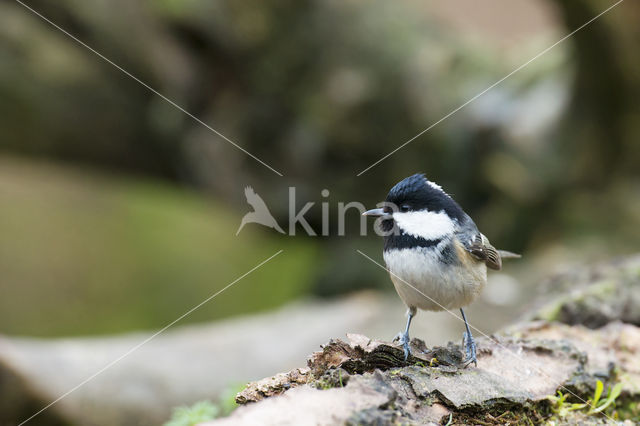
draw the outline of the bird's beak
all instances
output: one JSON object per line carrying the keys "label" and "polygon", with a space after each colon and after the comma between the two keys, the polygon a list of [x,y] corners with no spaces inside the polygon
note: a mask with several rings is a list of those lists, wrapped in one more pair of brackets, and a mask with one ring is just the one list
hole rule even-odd
{"label": "bird's beak", "polygon": [[372,209],[367,211],[362,214],[364,216],[372,216],[376,217],[383,216],[392,216],[385,213],[383,208],[375,208],[377,209]]}

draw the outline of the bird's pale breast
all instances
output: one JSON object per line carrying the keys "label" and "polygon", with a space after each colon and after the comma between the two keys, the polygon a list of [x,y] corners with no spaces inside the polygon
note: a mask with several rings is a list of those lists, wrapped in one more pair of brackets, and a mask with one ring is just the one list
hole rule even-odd
{"label": "bird's pale breast", "polygon": [[[384,258],[396,290],[403,301],[409,306],[431,311],[438,311],[463,307],[474,301],[486,283],[486,265],[473,259],[457,240],[451,241],[444,241],[438,245],[438,250],[427,248],[395,249],[384,252]],[[456,254],[452,257],[456,260],[443,264],[442,257],[439,253],[447,247]]]}

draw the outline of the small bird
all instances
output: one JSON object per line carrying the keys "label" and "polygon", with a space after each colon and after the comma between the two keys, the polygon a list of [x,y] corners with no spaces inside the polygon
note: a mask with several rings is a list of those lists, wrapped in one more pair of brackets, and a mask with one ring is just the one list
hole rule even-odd
{"label": "small bird", "polygon": [[503,258],[521,257],[513,253],[496,250],[478,229],[474,222],[451,197],[438,185],[428,180],[424,174],[416,174],[403,180],[390,189],[383,207],[367,211],[362,215],[380,217],[380,227],[384,235],[383,256],[392,281],[399,296],[408,307],[408,319],[404,333],[399,333],[395,340],[402,344],[406,361],[410,352],[409,327],[418,309],[430,311],[460,309],[466,330],[463,335],[463,346],[466,352],[465,367],[473,362],[477,366],[476,346],[463,309],[477,298],[487,281],[487,267],[496,270],[501,269]]}
{"label": "small bird", "polygon": [[274,229],[283,234],[285,233],[271,214],[266,204],[260,196],[255,192],[251,186],[247,186],[245,189],[245,196],[249,205],[253,207],[254,211],[245,214],[236,233],[237,236],[246,223],[257,223]]}

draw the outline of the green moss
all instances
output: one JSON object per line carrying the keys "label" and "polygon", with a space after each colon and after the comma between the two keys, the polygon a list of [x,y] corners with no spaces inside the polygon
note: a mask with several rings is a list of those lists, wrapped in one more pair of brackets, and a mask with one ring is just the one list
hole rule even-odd
{"label": "green moss", "polygon": [[560,320],[563,308],[569,303],[576,304],[586,303],[587,299],[595,299],[600,300],[615,296],[617,285],[617,283],[609,280],[591,284],[581,292],[578,296],[570,295],[564,297],[560,296],[547,305],[546,305],[541,308],[536,316],[541,319],[549,321],[556,321]]}
{"label": "green moss", "polygon": [[350,376],[348,372],[341,368],[332,368],[323,374],[323,375],[309,384],[317,389],[324,390],[340,387],[344,387],[348,381]]}
{"label": "green moss", "polygon": [[640,424],[640,401],[632,400],[625,403],[621,403],[619,407],[617,408],[615,413],[617,418],[620,420],[630,420],[636,424]]}
{"label": "green moss", "polygon": [[474,412],[464,411],[452,413],[451,418],[447,418],[442,421],[442,425],[447,424],[457,425],[461,424],[478,425],[502,425],[506,424],[527,425],[536,425],[543,424],[550,416],[543,406],[539,407],[525,407],[521,406],[513,409],[501,408],[496,408],[481,412]]}
{"label": "green moss", "polygon": [[335,387],[332,383],[327,380],[320,379],[313,382],[311,385],[317,389],[322,390],[326,390]]}

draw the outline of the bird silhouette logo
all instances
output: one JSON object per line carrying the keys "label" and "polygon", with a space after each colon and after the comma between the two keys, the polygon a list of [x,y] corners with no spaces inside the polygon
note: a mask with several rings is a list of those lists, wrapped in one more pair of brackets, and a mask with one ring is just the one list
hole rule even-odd
{"label": "bird silhouette logo", "polygon": [[245,225],[245,224],[252,223],[257,223],[274,229],[283,234],[286,233],[278,224],[270,212],[266,204],[260,196],[254,191],[252,187],[248,186],[245,189],[245,196],[248,203],[254,210],[245,214],[236,233],[237,236]]}

